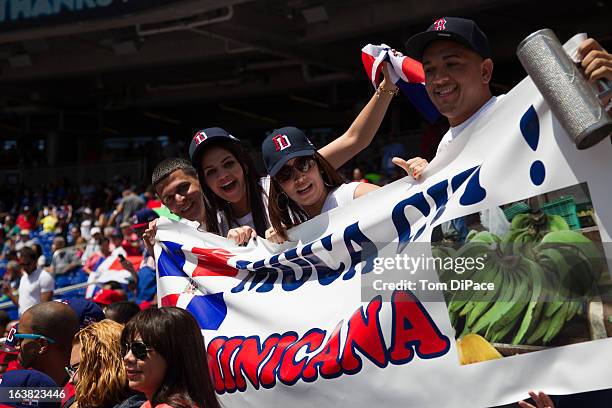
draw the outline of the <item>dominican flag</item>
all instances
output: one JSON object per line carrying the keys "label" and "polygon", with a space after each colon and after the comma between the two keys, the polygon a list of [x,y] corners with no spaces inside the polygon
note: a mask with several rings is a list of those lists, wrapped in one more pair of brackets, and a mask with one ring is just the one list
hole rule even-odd
{"label": "dominican flag", "polygon": [[205,289],[203,284],[210,280],[221,279],[225,277],[235,277],[238,273],[237,269],[228,264],[228,259],[234,257],[233,253],[217,248],[202,248],[184,245],[171,241],[160,241],[162,250],[157,257],[158,289],[158,301],[160,306],[176,306],[187,310],[194,316],[202,330],[217,330],[227,316],[227,308],[224,298],[224,292],[210,292]]}
{"label": "dominican flag", "polygon": [[369,44],[362,48],[362,61],[367,74],[374,87],[377,88],[383,78],[382,72],[383,62],[390,62],[391,68],[389,72],[392,82],[396,84],[402,92],[411,102],[429,123],[434,123],[440,116],[440,114],[427,95],[425,88],[425,79],[423,69],[421,63],[407,56],[396,56],[391,53],[391,48],[385,44],[377,45]]}

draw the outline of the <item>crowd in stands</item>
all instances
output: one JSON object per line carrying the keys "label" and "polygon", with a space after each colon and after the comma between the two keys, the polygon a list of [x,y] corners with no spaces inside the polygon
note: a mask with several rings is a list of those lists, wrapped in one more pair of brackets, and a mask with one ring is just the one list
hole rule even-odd
{"label": "crowd in stands", "polygon": [[[7,313],[0,313],[0,324],[6,325],[5,342],[0,354],[0,388],[20,389],[46,387],[53,402],[39,402],[26,397],[18,406],[38,406],[51,408],[102,407],[130,408],[159,406],[164,407],[191,408],[196,406],[219,407],[207,369],[204,344],[199,327],[193,317],[183,309],[169,307],[158,309],[154,307],[142,311],[133,302],[119,302],[103,309],[104,304],[81,298],[43,302],[28,308],[14,325],[9,324]],[[167,333],[180,330],[181,336],[168,336]]]}
{"label": "crowd in stands", "polygon": [[[65,180],[34,190],[1,191],[0,211],[0,276],[2,280],[2,307],[0,311],[0,335],[5,341],[0,353],[1,387],[63,387],[61,406],[110,407],[121,404],[125,407],[141,406],[149,397],[158,403],[177,394],[190,408],[198,395],[179,387],[171,392],[164,388],[161,395],[155,394],[165,376],[163,371],[151,379],[148,373],[140,375],[153,384],[153,391],[143,395],[123,368],[124,361],[132,361],[135,356],[119,344],[124,326],[142,310],[153,307],[153,314],[157,313],[156,304],[155,266],[142,241],[143,228],[153,219],[158,217],[154,209],[160,210],[160,203],[149,190],[130,185],[129,180],[120,178],[112,187],[102,184],[87,183],[72,186]],[[146,352],[162,360],[168,357],[148,346]],[[124,279],[115,279],[113,274],[103,272],[114,269],[122,270]],[[199,335],[199,329],[192,318],[188,323]],[[59,407],[61,403],[41,403],[42,406]]]}
{"label": "crowd in stands", "polygon": [[[132,300],[145,306],[153,303],[156,291],[154,265],[144,247],[141,236],[143,227],[159,215],[153,210],[160,211],[161,205],[150,189],[132,186],[128,179],[117,179],[114,189],[102,183],[95,185],[89,182],[74,186],[64,180],[36,190],[24,189],[2,194],[0,221],[0,276],[3,280],[2,301],[14,303],[14,307],[5,308],[11,318],[15,319],[31,306],[42,301],[50,300],[54,290],[93,280],[92,275],[109,268],[113,257],[119,257],[119,261],[129,277],[118,282],[103,282],[98,278],[99,286],[90,290],[90,297],[94,295],[108,303],[120,300]],[[86,291],[83,286],[54,297],[62,299],[83,297]],[[122,262],[127,258],[132,262]]]}

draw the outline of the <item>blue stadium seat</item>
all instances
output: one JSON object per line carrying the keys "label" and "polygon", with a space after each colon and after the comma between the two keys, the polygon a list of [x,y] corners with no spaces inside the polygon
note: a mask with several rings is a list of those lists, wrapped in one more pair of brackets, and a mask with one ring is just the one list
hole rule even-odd
{"label": "blue stadium seat", "polygon": [[65,287],[71,285],[72,275],[72,271],[69,272],[64,274],[58,275],[55,276],[55,286],[56,288],[60,288]]}
{"label": "blue stadium seat", "polygon": [[55,284],[56,288],[60,288],[80,283],[86,282],[89,276],[84,272],[83,272],[82,268],[77,268],[65,274],[60,275],[56,275],[55,280]]}

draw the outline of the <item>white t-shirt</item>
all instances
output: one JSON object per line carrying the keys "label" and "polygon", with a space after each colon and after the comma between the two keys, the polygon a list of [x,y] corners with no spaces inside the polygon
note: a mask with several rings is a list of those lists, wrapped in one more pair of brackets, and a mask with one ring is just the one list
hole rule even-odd
{"label": "white t-shirt", "polygon": [[321,210],[321,213],[324,213],[338,207],[342,207],[346,205],[351,202],[354,198],[354,194],[357,187],[359,186],[360,182],[350,182],[352,183],[343,184],[335,189],[329,192]]}
{"label": "white t-shirt", "polygon": [[472,116],[462,123],[454,127],[451,127],[447,132],[442,138],[438,146],[436,154],[437,155],[449,145],[455,138],[459,136],[462,131],[469,125],[475,121],[483,118],[487,116],[492,110],[491,108],[496,105],[497,102],[502,99],[504,95],[500,95],[498,96],[492,96],[479,110],[475,112]]}
{"label": "white t-shirt", "polygon": [[35,305],[41,303],[41,293],[53,292],[55,285],[53,276],[45,270],[41,268],[38,268],[30,274],[24,273],[22,274],[18,291],[19,297],[19,302],[18,313],[20,317],[26,310]]}
{"label": "white t-shirt", "polygon": [[[255,230],[255,225],[252,212],[248,213],[242,217],[236,219],[236,223],[230,224],[222,211],[218,211],[217,217],[218,219],[220,230],[220,235],[226,238],[230,229],[242,226],[249,226]],[[266,219],[266,227],[270,226],[268,207],[268,199],[271,181],[270,176],[267,176],[260,178],[259,183],[263,190],[262,197]]]}
{"label": "white t-shirt", "polygon": [[[454,139],[458,137],[465,128],[476,120],[482,120],[489,116],[490,112],[494,112],[492,108],[505,96],[503,94],[498,96],[493,96],[477,111],[469,118],[465,121],[457,126],[451,127],[443,137],[440,142],[437,149],[436,155],[440,154]],[[483,218],[487,224],[491,218],[491,215],[497,215],[500,210],[497,206],[493,208],[483,210],[479,212],[482,220]],[[499,228],[497,225],[493,228],[488,228],[492,232],[502,235],[504,230],[507,230],[507,225],[505,226],[502,224],[505,220],[505,216],[503,221],[499,221]],[[446,226],[450,225],[451,221],[444,222]]]}

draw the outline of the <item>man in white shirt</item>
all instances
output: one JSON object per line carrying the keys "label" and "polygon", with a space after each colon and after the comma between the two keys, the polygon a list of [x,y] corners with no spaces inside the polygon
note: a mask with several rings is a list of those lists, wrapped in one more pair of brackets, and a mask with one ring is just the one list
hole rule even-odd
{"label": "man in white shirt", "polygon": [[[503,96],[493,97],[489,85],[493,70],[493,64],[489,42],[486,36],[478,27],[474,21],[455,17],[445,17],[437,20],[424,32],[415,35],[406,42],[407,55],[423,63],[426,90],[433,103],[443,116],[447,118],[451,127],[443,137],[437,149],[437,155],[456,138],[468,124],[483,119]],[[605,79],[612,81],[612,55],[608,53],[594,39],[587,39],[579,46],[579,53],[586,78],[590,81]],[[417,180],[429,164],[426,160],[419,157],[406,160],[394,157],[393,162],[403,168]]]}
{"label": "man in white shirt", "polygon": [[55,286],[54,279],[52,275],[44,269],[37,266],[37,259],[36,255],[30,247],[25,247],[20,250],[19,261],[23,272],[21,277],[17,296],[14,294],[10,286],[5,283],[3,287],[3,291],[18,307],[19,317],[29,308],[39,303],[52,300],[53,293]]}
{"label": "man in white shirt", "polygon": [[[427,30],[412,37],[406,42],[407,54],[411,57],[422,62],[425,75],[425,83],[427,92],[434,105],[448,120],[451,127],[443,137],[438,147],[437,155],[457,137],[465,137],[461,133],[464,128],[475,121],[484,120],[501,97],[492,96],[489,86],[493,69],[489,40],[473,21],[461,18],[445,17],[437,20]],[[594,39],[587,39],[580,46],[578,51],[586,79],[592,82],[602,79],[612,80],[612,55],[608,53]],[[417,157],[409,160],[394,158],[393,162],[403,168],[417,180],[428,165],[427,160]],[[548,406],[554,408],[553,404],[543,392],[538,395],[531,393],[538,407]],[[537,408],[533,405],[521,400],[519,406],[526,408]],[[591,401],[579,406],[599,406]],[[602,104],[609,103],[609,95],[606,100],[602,100]],[[597,393],[592,393],[592,398],[596,398]]]}

